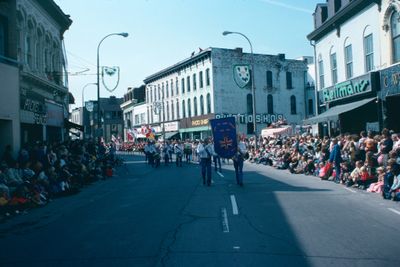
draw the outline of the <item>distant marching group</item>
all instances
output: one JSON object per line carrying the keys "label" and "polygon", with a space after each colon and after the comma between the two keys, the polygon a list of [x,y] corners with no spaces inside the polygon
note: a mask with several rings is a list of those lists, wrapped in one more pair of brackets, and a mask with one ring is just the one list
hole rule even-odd
{"label": "distant marching group", "polygon": [[[149,141],[144,145],[143,150],[146,158],[146,162],[154,168],[158,168],[161,164],[161,158],[166,166],[173,162],[173,153],[175,156],[175,163],[177,167],[182,167],[183,157],[187,163],[194,162],[199,162],[201,167],[201,173],[204,185],[211,186],[212,168],[212,162],[214,162],[214,168],[215,172],[222,172],[221,164],[221,157],[215,152],[213,140],[210,138],[206,138],[199,141],[193,141],[187,140],[183,142],[179,140],[162,142]],[[236,180],[238,185],[243,186],[243,163],[247,150],[246,146],[243,142],[239,142],[237,152],[232,159],[234,164],[236,175]],[[222,158],[223,163],[226,160],[229,162],[229,159],[223,159]]]}

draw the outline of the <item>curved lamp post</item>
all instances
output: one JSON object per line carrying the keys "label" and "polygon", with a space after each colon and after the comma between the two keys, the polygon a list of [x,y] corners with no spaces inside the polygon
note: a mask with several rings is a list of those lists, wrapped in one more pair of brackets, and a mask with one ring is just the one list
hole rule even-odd
{"label": "curved lamp post", "polygon": [[123,32],[121,33],[113,33],[109,34],[102,38],[98,45],[97,50],[97,122],[99,134],[100,135],[101,124],[100,107],[100,90],[99,73],[100,65],[99,54],[100,46],[105,39],[111,36],[118,35],[124,37],[128,37],[128,33]]}
{"label": "curved lamp post", "polygon": [[82,108],[84,108],[84,102],[85,104],[84,98],[84,94],[85,88],[89,86],[90,85],[97,85],[97,83],[87,83],[82,89]]}
{"label": "curved lamp post", "polygon": [[227,35],[234,34],[240,35],[245,38],[248,42],[250,46],[251,56],[251,62],[252,60],[251,67],[251,71],[252,91],[252,110],[253,124],[253,128],[255,136],[255,146],[256,150],[258,146],[258,141],[256,123],[256,108],[255,89],[254,70],[254,57],[252,44],[249,38],[245,35],[239,32],[224,31],[222,34],[225,36]]}

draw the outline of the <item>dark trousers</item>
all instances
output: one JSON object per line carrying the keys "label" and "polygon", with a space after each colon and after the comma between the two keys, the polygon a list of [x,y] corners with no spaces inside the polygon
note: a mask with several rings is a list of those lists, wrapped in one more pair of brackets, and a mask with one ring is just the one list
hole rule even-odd
{"label": "dark trousers", "polygon": [[168,153],[165,153],[164,156],[164,161],[165,165],[168,165],[169,161],[169,157]]}
{"label": "dark trousers", "polygon": [[335,162],[335,182],[339,183],[340,181],[340,177],[341,169],[340,164],[336,164]]}
{"label": "dark trousers", "polygon": [[234,165],[236,177],[237,184],[242,185],[243,185],[243,159],[237,159],[239,160],[234,160]]}
{"label": "dark trousers", "polygon": [[182,166],[182,154],[176,154],[176,166]]}
{"label": "dark trousers", "polygon": [[208,183],[207,184],[209,187],[211,184],[211,158],[201,158],[200,165],[201,163],[201,172],[203,181],[203,185],[204,184]]}
{"label": "dark trousers", "polygon": [[154,153],[148,153],[148,161],[151,166],[154,166]]}
{"label": "dark trousers", "polygon": [[219,155],[216,156],[213,156],[213,160],[215,168],[215,171],[218,171],[218,168],[221,173],[221,159]]}

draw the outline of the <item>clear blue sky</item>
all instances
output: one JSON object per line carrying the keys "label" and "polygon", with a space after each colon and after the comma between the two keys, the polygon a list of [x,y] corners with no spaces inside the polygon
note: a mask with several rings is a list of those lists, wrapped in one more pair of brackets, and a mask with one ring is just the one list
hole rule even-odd
{"label": "clear blue sky", "polygon": [[[312,14],[317,4],[325,0],[83,0],[54,0],[64,12],[70,15],[73,23],[64,36],[69,70],[69,87],[75,98],[77,104],[81,105],[81,94],[83,86],[88,83],[96,82],[96,52],[99,41],[109,33],[120,32],[128,32],[130,37],[113,36],[105,40],[101,45],[100,60],[102,66],[119,66],[121,70],[120,85],[111,95],[102,86],[101,97],[113,96],[122,97],[128,87],[137,87],[143,84],[143,79],[156,72],[189,57],[192,52],[202,48],[213,47],[228,48],[243,47],[245,52],[249,52],[249,46],[246,40],[238,35],[222,36],[224,30],[243,32],[252,41],[254,53],[272,54],[285,53],[287,58],[295,58],[305,55],[313,56],[313,50],[305,36],[313,30],[313,21]],[[90,86],[85,89],[85,100],[97,98],[96,86]],[[86,69],[90,69],[79,76],[75,73]]]}

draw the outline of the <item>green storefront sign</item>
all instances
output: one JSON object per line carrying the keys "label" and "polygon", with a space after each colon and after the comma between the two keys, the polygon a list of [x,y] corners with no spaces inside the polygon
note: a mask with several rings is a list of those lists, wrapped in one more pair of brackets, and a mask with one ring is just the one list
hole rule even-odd
{"label": "green storefront sign", "polygon": [[352,80],[344,82],[338,84],[333,87],[323,89],[321,93],[322,93],[322,102],[326,103],[345,98],[364,93],[371,90],[370,85],[370,80],[364,79],[355,80],[357,79],[353,80]]}

